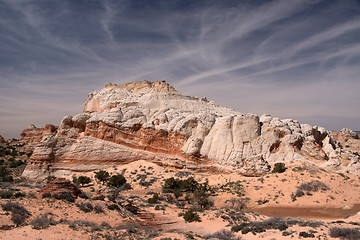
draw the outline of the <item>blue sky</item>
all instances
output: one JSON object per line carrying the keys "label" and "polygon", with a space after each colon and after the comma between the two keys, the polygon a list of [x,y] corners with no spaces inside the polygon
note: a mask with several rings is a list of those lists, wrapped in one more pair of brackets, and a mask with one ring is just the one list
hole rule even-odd
{"label": "blue sky", "polygon": [[161,1],[113,0],[0,0],[0,134],[7,138],[18,138],[22,130],[32,123],[38,126],[48,123],[59,124],[63,116],[80,113],[89,92],[102,89],[106,83],[121,83],[139,80],[165,80],[183,93],[207,98],[244,113],[269,114],[275,117],[296,119],[301,122],[336,130],[346,127],[356,130],[360,128],[360,1],[350,0],[285,0],[263,1],[259,0],[235,1],[185,1],[167,0]]}

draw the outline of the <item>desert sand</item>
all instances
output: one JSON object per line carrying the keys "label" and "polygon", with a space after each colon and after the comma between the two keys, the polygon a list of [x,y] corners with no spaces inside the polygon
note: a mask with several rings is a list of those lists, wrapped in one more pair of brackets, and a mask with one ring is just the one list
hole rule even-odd
{"label": "desert sand", "polygon": [[[360,223],[359,209],[360,197],[360,187],[358,177],[350,174],[343,176],[336,173],[328,172],[309,163],[295,162],[286,164],[287,170],[282,173],[274,173],[259,177],[245,177],[235,173],[225,174],[194,173],[185,169],[181,170],[168,169],[146,161],[141,160],[121,166],[114,166],[104,170],[111,174],[122,173],[132,188],[120,191],[120,195],[126,199],[132,199],[134,204],[140,208],[137,215],[123,209],[119,211],[107,209],[107,205],[112,203],[106,196],[104,200],[86,200],[78,198],[75,203],[49,198],[34,197],[46,183],[46,180],[38,182],[34,181],[22,181],[1,187],[27,193],[25,197],[10,200],[24,206],[32,214],[23,225],[15,227],[6,211],[1,210],[0,215],[1,233],[2,239],[179,239],[203,239],[208,235],[225,229],[229,230],[242,222],[253,221],[262,221],[274,216],[278,216],[285,220],[290,218],[297,223],[291,226],[284,231],[270,229],[262,233],[233,233],[242,239],[300,239],[300,232],[313,233],[317,239],[332,239],[329,235],[329,229],[335,227],[358,228]],[[186,222],[181,215],[191,205],[186,202],[183,206],[172,203],[163,198],[162,187],[165,180],[171,177],[185,179],[192,176],[199,182],[204,182],[208,179],[209,186],[214,189],[214,193],[209,197],[215,204],[209,209],[199,213],[202,222]],[[79,188],[89,196],[106,195],[108,188],[93,177],[95,173],[78,173],[73,176],[89,176],[92,182]],[[300,184],[317,180],[327,185],[328,190],[322,190],[299,197],[293,202],[291,196]],[[54,223],[43,229],[35,229],[31,222],[34,218],[47,213],[51,213]],[[83,202],[91,202],[93,206],[98,205],[104,210],[101,214],[93,211],[86,213],[80,210],[75,204]],[[160,199],[155,205],[147,202],[153,192],[159,193]],[[228,183],[238,183],[238,187],[231,187],[226,190],[220,188]],[[144,182],[150,181],[155,179],[150,186],[144,186]],[[240,209],[239,203],[244,203],[246,208]],[[9,201],[1,198],[0,203],[4,204]],[[179,197],[179,202],[185,202],[183,197]]]}

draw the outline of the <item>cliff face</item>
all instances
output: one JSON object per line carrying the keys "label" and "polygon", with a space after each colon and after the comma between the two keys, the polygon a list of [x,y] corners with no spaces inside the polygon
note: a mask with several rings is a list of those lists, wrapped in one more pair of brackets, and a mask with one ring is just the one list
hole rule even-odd
{"label": "cliff face", "polygon": [[359,157],[349,154],[343,154],[327,131],[320,127],[301,124],[295,120],[287,119],[283,120],[266,115],[260,117],[253,114],[243,114],[216,104],[205,99],[187,96],[178,92],[166,82],[154,82],[143,81],[119,85],[109,84],[101,91],[90,93],[84,107],[84,112],[77,115],[64,117],[56,134],[43,138],[35,149],[30,162],[23,173],[24,177],[35,178],[45,177],[49,174],[56,175],[68,174],[72,171],[91,171],[109,165],[125,163],[142,159],[177,168],[188,168],[200,171],[236,171],[245,175],[260,175],[269,172],[268,162],[279,162],[296,160],[307,161],[326,167],[353,172],[359,172]]}

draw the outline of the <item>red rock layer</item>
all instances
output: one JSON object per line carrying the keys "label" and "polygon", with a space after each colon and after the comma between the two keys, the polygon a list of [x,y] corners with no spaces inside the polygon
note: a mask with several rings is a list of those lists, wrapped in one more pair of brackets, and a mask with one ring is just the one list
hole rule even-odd
{"label": "red rock layer", "polygon": [[149,128],[143,128],[140,126],[136,126],[132,128],[120,128],[112,127],[100,121],[95,123],[87,124],[85,131],[85,136],[89,136],[119,144],[133,148],[137,149],[144,150],[155,153],[163,153],[185,157],[181,149],[181,148],[186,140],[184,136],[171,132],[169,133],[163,130],[156,131],[156,130]]}
{"label": "red rock layer", "polygon": [[58,127],[51,124],[47,124],[44,128],[39,128],[33,127],[25,129],[21,134],[20,142],[21,141],[22,141],[30,143],[35,143],[40,141],[44,136],[55,135],[58,128]]}
{"label": "red rock layer", "polygon": [[42,197],[44,193],[57,194],[59,194],[63,192],[69,192],[76,198],[81,192],[75,185],[68,180],[64,178],[57,178],[53,179],[47,184],[42,188],[38,194],[39,199],[40,198]]}

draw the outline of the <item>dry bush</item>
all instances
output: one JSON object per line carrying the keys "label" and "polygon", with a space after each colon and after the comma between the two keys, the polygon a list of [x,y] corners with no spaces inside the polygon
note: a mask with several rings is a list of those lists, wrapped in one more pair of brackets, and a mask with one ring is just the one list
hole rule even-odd
{"label": "dry bush", "polygon": [[12,215],[11,218],[11,219],[16,226],[18,226],[24,223],[28,217],[29,218],[31,216],[30,212],[27,210],[22,206],[16,203],[10,201],[6,203],[1,205],[3,210],[6,211],[10,211]]}
{"label": "dry bush", "polygon": [[306,191],[308,196],[312,194],[309,192],[316,192],[320,190],[325,191],[330,189],[327,185],[322,182],[321,182],[318,180],[313,180],[313,181],[301,184],[301,185],[297,187],[297,191],[296,192],[291,194],[291,198],[293,202],[294,201],[299,197],[301,197],[305,195],[304,191]]}
{"label": "dry bush", "polygon": [[316,192],[320,190],[321,190],[325,191],[330,189],[327,185],[322,182],[321,182],[318,180],[313,180],[313,181],[306,183],[304,183],[299,186],[298,185],[298,189],[305,191],[312,192]]}
{"label": "dry bush", "polygon": [[360,233],[359,229],[350,228],[346,228],[334,227],[335,228],[331,228],[329,232],[330,237],[337,238],[339,238],[343,240],[356,240],[360,239]]}
{"label": "dry bush", "polygon": [[85,212],[90,212],[94,209],[93,205],[89,202],[85,202],[87,203],[76,203],[76,206],[81,210]]}
{"label": "dry bush", "polygon": [[53,215],[52,213],[47,213],[43,215],[40,215],[34,219],[30,222],[30,225],[32,225],[32,228],[37,229],[44,229],[50,226],[51,225],[56,225],[57,222],[54,220]]}
{"label": "dry bush", "polygon": [[206,239],[212,239],[227,240],[239,240],[243,239],[241,237],[237,237],[234,233],[228,230],[223,229],[223,230],[218,231],[212,234],[210,234],[203,237]]}
{"label": "dry bush", "polygon": [[95,214],[96,213],[104,213],[104,210],[102,206],[98,204],[97,203],[94,207]]}

